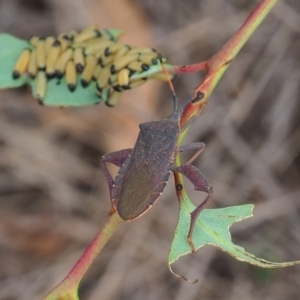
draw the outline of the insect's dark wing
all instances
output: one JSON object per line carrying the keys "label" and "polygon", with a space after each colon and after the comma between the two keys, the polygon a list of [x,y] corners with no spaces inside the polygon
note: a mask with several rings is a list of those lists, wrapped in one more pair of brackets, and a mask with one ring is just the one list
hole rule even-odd
{"label": "insect's dark wing", "polygon": [[120,188],[118,203],[118,212],[121,217],[125,220],[129,220],[134,219],[143,213],[148,207],[147,203],[153,190],[152,184],[149,175],[149,169],[147,164],[144,164],[141,168],[129,176],[124,177],[122,185]]}
{"label": "insect's dark wing", "polygon": [[[145,161],[147,161],[149,168],[150,175],[153,187],[155,188],[160,185],[161,180],[165,180],[164,179],[165,174],[171,170],[173,163],[178,139],[179,129],[178,122],[167,119],[164,120],[142,124],[140,125],[141,133],[141,137],[145,144],[143,149],[146,149],[145,154]],[[151,130],[148,129],[150,126]]]}

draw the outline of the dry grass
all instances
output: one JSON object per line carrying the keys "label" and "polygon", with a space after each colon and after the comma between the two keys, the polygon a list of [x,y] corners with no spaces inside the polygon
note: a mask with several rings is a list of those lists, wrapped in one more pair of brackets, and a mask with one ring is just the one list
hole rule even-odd
{"label": "dry grass", "polygon": [[[65,276],[89,242],[105,221],[110,204],[107,187],[99,167],[99,159],[103,153],[133,146],[138,130],[138,123],[167,116],[171,112],[172,103],[168,87],[152,83],[127,94],[116,108],[110,109],[103,105],[78,109],[57,109],[37,106],[27,89],[0,92],[0,193],[1,197],[0,224],[0,300],[39,299]],[[216,193],[212,206],[221,207],[246,203],[256,203],[255,217],[233,227],[234,240],[256,255],[275,261],[300,259],[299,209],[300,205],[300,145],[299,72],[300,60],[300,9],[299,0],[280,1],[231,66],[212,96],[207,107],[190,131],[187,141],[205,141],[206,149],[196,163],[207,176]],[[80,290],[82,299],[116,299],[147,300],[166,299],[179,300],[208,299],[245,300],[250,299],[299,300],[300,288],[299,283],[300,267],[272,270],[264,270],[240,263],[212,247],[206,247],[195,255],[185,258],[176,265],[176,271],[191,278],[199,277],[199,283],[191,285],[172,276],[167,267],[167,256],[177,218],[178,207],[172,178],[163,196],[150,212],[136,222],[122,224],[83,280]],[[224,1],[154,1],[146,0],[132,1],[84,0],[68,1],[2,0],[0,4],[0,30],[25,38],[35,35],[49,35],[94,23],[102,26],[124,28],[127,32],[123,39],[138,45],[152,45],[168,57],[171,63],[184,64],[205,60],[216,52],[241,24],[257,1],[228,0]],[[200,74],[178,76],[174,84],[179,98],[183,101],[200,81]],[[199,195],[191,189],[190,195],[196,202],[200,202]]]}

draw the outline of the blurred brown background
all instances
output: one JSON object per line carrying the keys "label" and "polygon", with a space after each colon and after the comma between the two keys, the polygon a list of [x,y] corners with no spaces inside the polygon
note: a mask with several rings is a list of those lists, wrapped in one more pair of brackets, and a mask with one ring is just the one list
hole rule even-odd
{"label": "blurred brown background", "polygon": [[[28,89],[0,91],[0,300],[39,299],[64,278],[88,244],[106,220],[110,204],[107,186],[99,166],[100,157],[105,153],[134,146],[139,123],[168,116],[172,110],[172,102],[168,85],[155,82],[149,83],[124,95],[120,104],[112,109],[103,105],[72,109],[41,107],[33,99]],[[253,218],[233,226],[234,241],[259,257],[280,262],[300,259],[300,180],[300,108],[299,104],[300,48],[300,2],[296,0],[280,1],[232,64],[209,100],[209,104],[190,130],[186,142],[201,141],[206,142],[206,151],[194,162],[207,176],[216,193],[212,207],[223,207],[248,203],[256,204]],[[209,245],[195,254],[184,258],[175,265],[175,271],[190,278],[199,278],[199,283],[191,285],[174,277],[168,270],[167,257],[177,219],[178,206],[172,176],[167,188],[159,201],[146,215],[134,222],[121,225],[84,278],[80,288],[81,299],[98,300],[214,299],[273,299],[300,299],[300,266],[283,269],[264,270],[237,261]],[[184,64],[203,61],[216,53],[243,22],[258,1],[234,0],[218,1],[214,0],[166,1],[136,0],[85,0],[0,0],[0,30],[27,39],[34,35],[47,36],[82,28],[90,24],[124,29],[126,33],[121,40],[137,45],[154,47],[174,64]],[[180,101],[186,99],[202,78],[202,74],[178,75],[174,83]],[[203,198],[189,186],[191,198],[198,204]]]}

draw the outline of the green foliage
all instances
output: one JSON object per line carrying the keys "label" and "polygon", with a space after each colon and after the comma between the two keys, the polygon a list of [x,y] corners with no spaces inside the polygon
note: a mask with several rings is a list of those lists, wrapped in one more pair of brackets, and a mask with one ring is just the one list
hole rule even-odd
{"label": "green foliage", "polygon": [[[291,266],[300,263],[300,261],[280,263],[271,262],[263,259],[258,258],[248,252],[243,248],[233,243],[231,239],[231,235],[229,229],[234,223],[250,217],[252,217],[253,205],[243,205],[217,209],[206,209],[202,211],[196,222],[193,234],[193,240],[196,251],[206,245],[213,245],[217,247],[221,250],[229,254],[238,260],[249,263],[253,265],[265,268],[274,268]],[[191,253],[191,247],[187,241],[187,237],[190,225],[190,213],[196,208],[189,199],[185,193],[184,195],[180,200],[180,210],[178,223],[175,231],[175,235],[171,247],[168,260],[170,265],[176,261],[181,256]]]}

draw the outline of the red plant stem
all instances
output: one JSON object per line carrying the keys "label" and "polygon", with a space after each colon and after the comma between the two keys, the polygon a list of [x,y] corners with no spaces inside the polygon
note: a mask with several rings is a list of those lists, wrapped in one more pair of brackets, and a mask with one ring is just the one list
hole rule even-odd
{"label": "red plant stem", "polygon": [[[254,31],[261,23],[278,0],[261,0],[261,1],[250,14],[244,23],[239,29],[228,41],[221,49],[221,50],[211,58],[205,62],[208,71],[202,83],[195,89],[194,94],[196,97],[197,92],[202,91],[205,95],[202,100],[195,103],[190,103],[185,110],[180,121],[180,126],[182,127],[193,117],[199,115],[203,108],[207,103],[207,99],[228,67],[227,63],[234,59]],[[174,173],[175,185],[179,184],[183,185],[183,179],[182,174]],[[180,135],[179,144],[180,144],[188,130],[186,130]],[[181,164],[179,154],[176,157],[176,167]],[[182,192],[178,192],[178,198],[180,202]]]}
{"label": "red plant stem", "polygon": [[211,72],[216,68],[225,63],[224,58],[228,60],[233,59],[248,40],[251,35],[255,29],[259,26],[261,22],[269,12],[274,5],[276,4],[277,0],[261,0],[261,1],[250,14],[244,23],[239,29],[229,40],[216,55],[213,56],[208,62],[208,66]]}
{"label": "red plant stem", "polygon": [[206,103],[209,96],[228,67],[226,64],[234,59],[254,31],[261,23],[278,0],[261,0],[261,1],[250,14],[244,23],[239,29],[221,49],[218,53],[216,53],[213,57],[206,61],[206,65],[208,70],[203,82],[195,89],[195,94],[200,91],[204,93],[205,97],[200,101],[196,103],[191,103],[186,109],[181,120],[181,126],[183,126],[191,117],[199,114]]}
{"label": "red plant stem", "polygon": [[197,72],[200,71],[207,70],[208,66],[206,61],[203,62],[194,64],[193,64],[181,66],[172,66],[172,69],[171,67],[170,71],[176,73],[174,74],[185,73]]}
{"label": "red plant stem", "polygon": [[49,293],[44,299],[52,299],[53,295],[62,297],[75,289],[77,290],[80,282],[82,278],[88,269],[111,236],[114,232],[116,228],[122,220],[117,213],[112,213],[106,223],[86,249],[75,265],[69,273],[62,282]]}
{"label": "red plant stem", "polygon": [[108,220],[93,240],[88,246],[82,255],[73,268],[67,276],[66,279],[70,278],[71,275],[73,280],[79,282],[90,266],[99,253],[110,238],[114,231],[117,226],[122,220],[117,213],[111,214]]}

